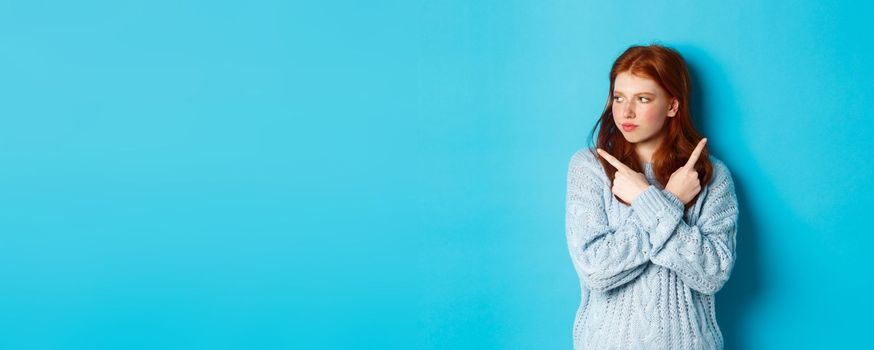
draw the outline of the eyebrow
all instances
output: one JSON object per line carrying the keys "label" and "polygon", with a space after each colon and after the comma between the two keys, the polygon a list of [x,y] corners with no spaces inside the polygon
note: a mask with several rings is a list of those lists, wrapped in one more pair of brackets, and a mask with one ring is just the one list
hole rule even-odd
{"label": "eyebrow", "polygon": [[[644,95],[642,94],[656,95],[656,94],[652,92],[648,92],[644,91],[636,94],[634,95]],[[623,95],[625,94],[620,91],[616,90],[614,90],[614,93],[617,94]]]}

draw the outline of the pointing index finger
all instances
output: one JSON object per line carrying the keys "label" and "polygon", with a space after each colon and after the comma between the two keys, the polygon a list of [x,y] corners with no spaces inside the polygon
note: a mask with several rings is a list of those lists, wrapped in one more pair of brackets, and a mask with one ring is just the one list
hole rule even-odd
{"label": "pointing index finger", "polygon": [[690,157],[685,166],[690,169],[694,167],[698,160],[704,148],[708,138],[703,138],[697,145],[690,156]]}
{"label": "pointing index finger", "polygon": [[632,170],[620,161],[605,151],[599,148],[598,147],[597,151],[601,156],[620,171],[632,171]]}

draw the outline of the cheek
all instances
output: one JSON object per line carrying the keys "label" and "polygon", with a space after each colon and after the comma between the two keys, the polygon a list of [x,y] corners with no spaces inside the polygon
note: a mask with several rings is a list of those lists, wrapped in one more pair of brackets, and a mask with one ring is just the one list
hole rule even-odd
{"label": "cheek", "polygon": [[614,119],[615,120],[619,120],[622,116],[622,110],[617,104],[613,104],[611,108],[612,108],[612,112]]}
{"label": "cheek", "polygon": [[[642,125],[654,125],[659,123],[666,119],[666,106],[648,105],[642,105],[638,104],[634,108],[635,122]],[[612,105],[613,118],[615,122],[620,123],[625,120],[623,106],[616,104]]]}
{"label": "cheek", "polygon": [[637,115],[642,123],[651,124],[656,124],[662,121],[666,118],[666,112],[657,106],[647,106],[639,110]]}

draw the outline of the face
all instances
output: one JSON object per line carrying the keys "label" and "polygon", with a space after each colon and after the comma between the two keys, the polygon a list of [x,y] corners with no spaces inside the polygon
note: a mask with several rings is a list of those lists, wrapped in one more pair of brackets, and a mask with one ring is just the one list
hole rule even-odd
{"label": "face", "polygon": [[[657,148],[663,136],[662,128],[669,117],[675,117],[678,109],[678,102],[676,98],[672,98],[657,82],[651,79],[634,75],[628,72],[622,72],[615,77],[612,107],[614,122],[627,141],[634,144],[638,147],[644,147],[651,149]],[[624,124],[635,125],[636,127],[625,128]]]}

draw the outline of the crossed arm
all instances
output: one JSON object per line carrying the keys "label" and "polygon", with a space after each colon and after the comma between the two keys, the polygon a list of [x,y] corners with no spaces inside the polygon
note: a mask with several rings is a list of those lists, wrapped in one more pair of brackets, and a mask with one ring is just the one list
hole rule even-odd
{"label": "crossed arm", "polygon": [[568,172],[568,184],[566,210],[566,232],[570,254],[580,276],[592,290],[605,291],[621,286],[639,276],[650,262],[673,270],[691,288],[703,294],[714,294],[725,284],[734,265],[738,210],[733,181],[728,169],[721,165],[714,167],[715,175],[702,207],[700,217],[694,226],[683,221],[683,206],[681,201],[669,191],[659,189],[652,185],[631,202],[633,214],[619,226],[612,226],[608,223],[603,191],[604,186],[609,186],[598,168],[578,155],[572,158]]}

